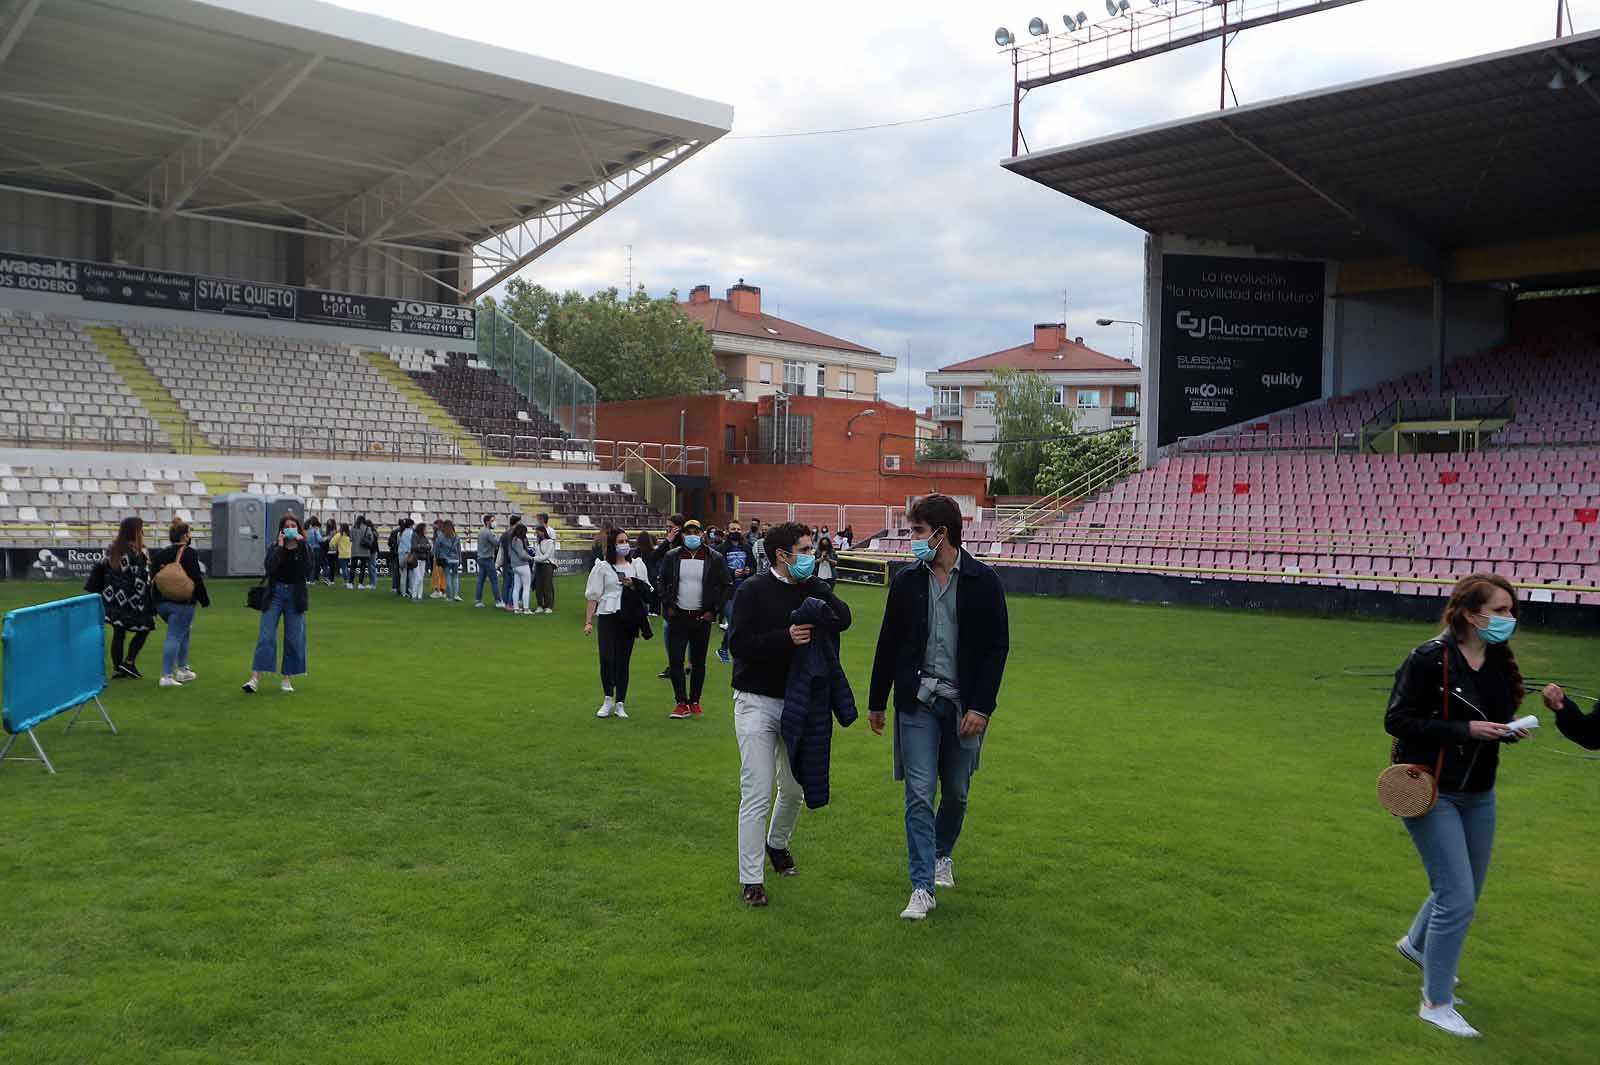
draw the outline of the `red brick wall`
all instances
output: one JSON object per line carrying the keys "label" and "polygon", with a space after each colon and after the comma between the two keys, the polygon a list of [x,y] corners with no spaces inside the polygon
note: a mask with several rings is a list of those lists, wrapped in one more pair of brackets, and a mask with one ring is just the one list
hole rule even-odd
{"label": "red brick wall", "polygon": [[[936,491],[985,499],[986,483],[983,473],[933,473],[915,465],[915,411],[879,403],[831,398],[794,397],[791,410],[813,418],[813,452],[811,465],[729,464],[724,448],[724,426],[734,425],[738,450],[757,447],[757,411],[770,410],[770,396],[757,403],[734,401],[710,394],[604,404],[598,408],[599,436],[604,439],[675,444],[679,439],[679,411],[685,412],[683,442],[708,448],[711,489],[704,520],[726,522],[734,516],[724,505],[727,493],[746,501],[904,506],[906,497]],[[883,454],[901,455],[901,473],[885,472],[882,460]],[[849,418],[868,408],[877,413],[854,420],[852,438],[845,435]]]}

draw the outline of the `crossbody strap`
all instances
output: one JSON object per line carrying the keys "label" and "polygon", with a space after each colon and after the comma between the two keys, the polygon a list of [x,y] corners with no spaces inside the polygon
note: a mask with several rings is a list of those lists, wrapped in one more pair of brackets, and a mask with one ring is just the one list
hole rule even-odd
{"label": "crossbody strap", "polygon": [[[1446,722],[1450,721],[1450,699],[1449,660],[1452,648],[1448,641],[1443,641],[1443,715]],[[1446,744],[1441,742],[1434,771],[1435,782],[1442,781],[1442,766],[1445,752]]]}

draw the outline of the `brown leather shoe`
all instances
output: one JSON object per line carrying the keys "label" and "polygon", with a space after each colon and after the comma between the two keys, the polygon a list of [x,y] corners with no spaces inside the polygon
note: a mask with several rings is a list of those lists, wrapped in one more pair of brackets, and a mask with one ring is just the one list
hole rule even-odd
{"label": "brown leather shoe", "polygon": [[758,907],[765,907],[769,904],[763,884],[746,884],[743,889],[743,900],[745,904],[753,908]]}

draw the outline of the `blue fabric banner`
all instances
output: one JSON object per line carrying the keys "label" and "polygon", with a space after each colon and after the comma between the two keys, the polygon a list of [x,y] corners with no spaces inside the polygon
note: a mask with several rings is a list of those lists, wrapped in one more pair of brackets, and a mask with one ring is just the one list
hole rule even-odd
{"label": "blue fabric banner", "polygon": [[7,612],[0,629],[4,658],[3,701],[0,722],[8,733],[21,733],[56,715],[69,710],[97,696],[106,687],[103,603],[98,595],[84,595]]}

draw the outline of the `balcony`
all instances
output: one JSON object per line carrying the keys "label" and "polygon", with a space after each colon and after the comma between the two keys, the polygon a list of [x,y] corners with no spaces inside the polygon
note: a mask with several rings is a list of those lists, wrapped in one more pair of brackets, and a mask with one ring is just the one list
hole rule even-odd
{"label": "balcony", "polygon": [[933,416],[935,420],[944,421],[952,420],[959,421],[963,416],[961,404],[945,404],[941,403],[935,405],[933,409]]}
{"label": "balcony", "polygon": [[1136,406],[1112,406],[1112,416],[1115,418],[1138,418],[1140,414],[1140,409]]}

